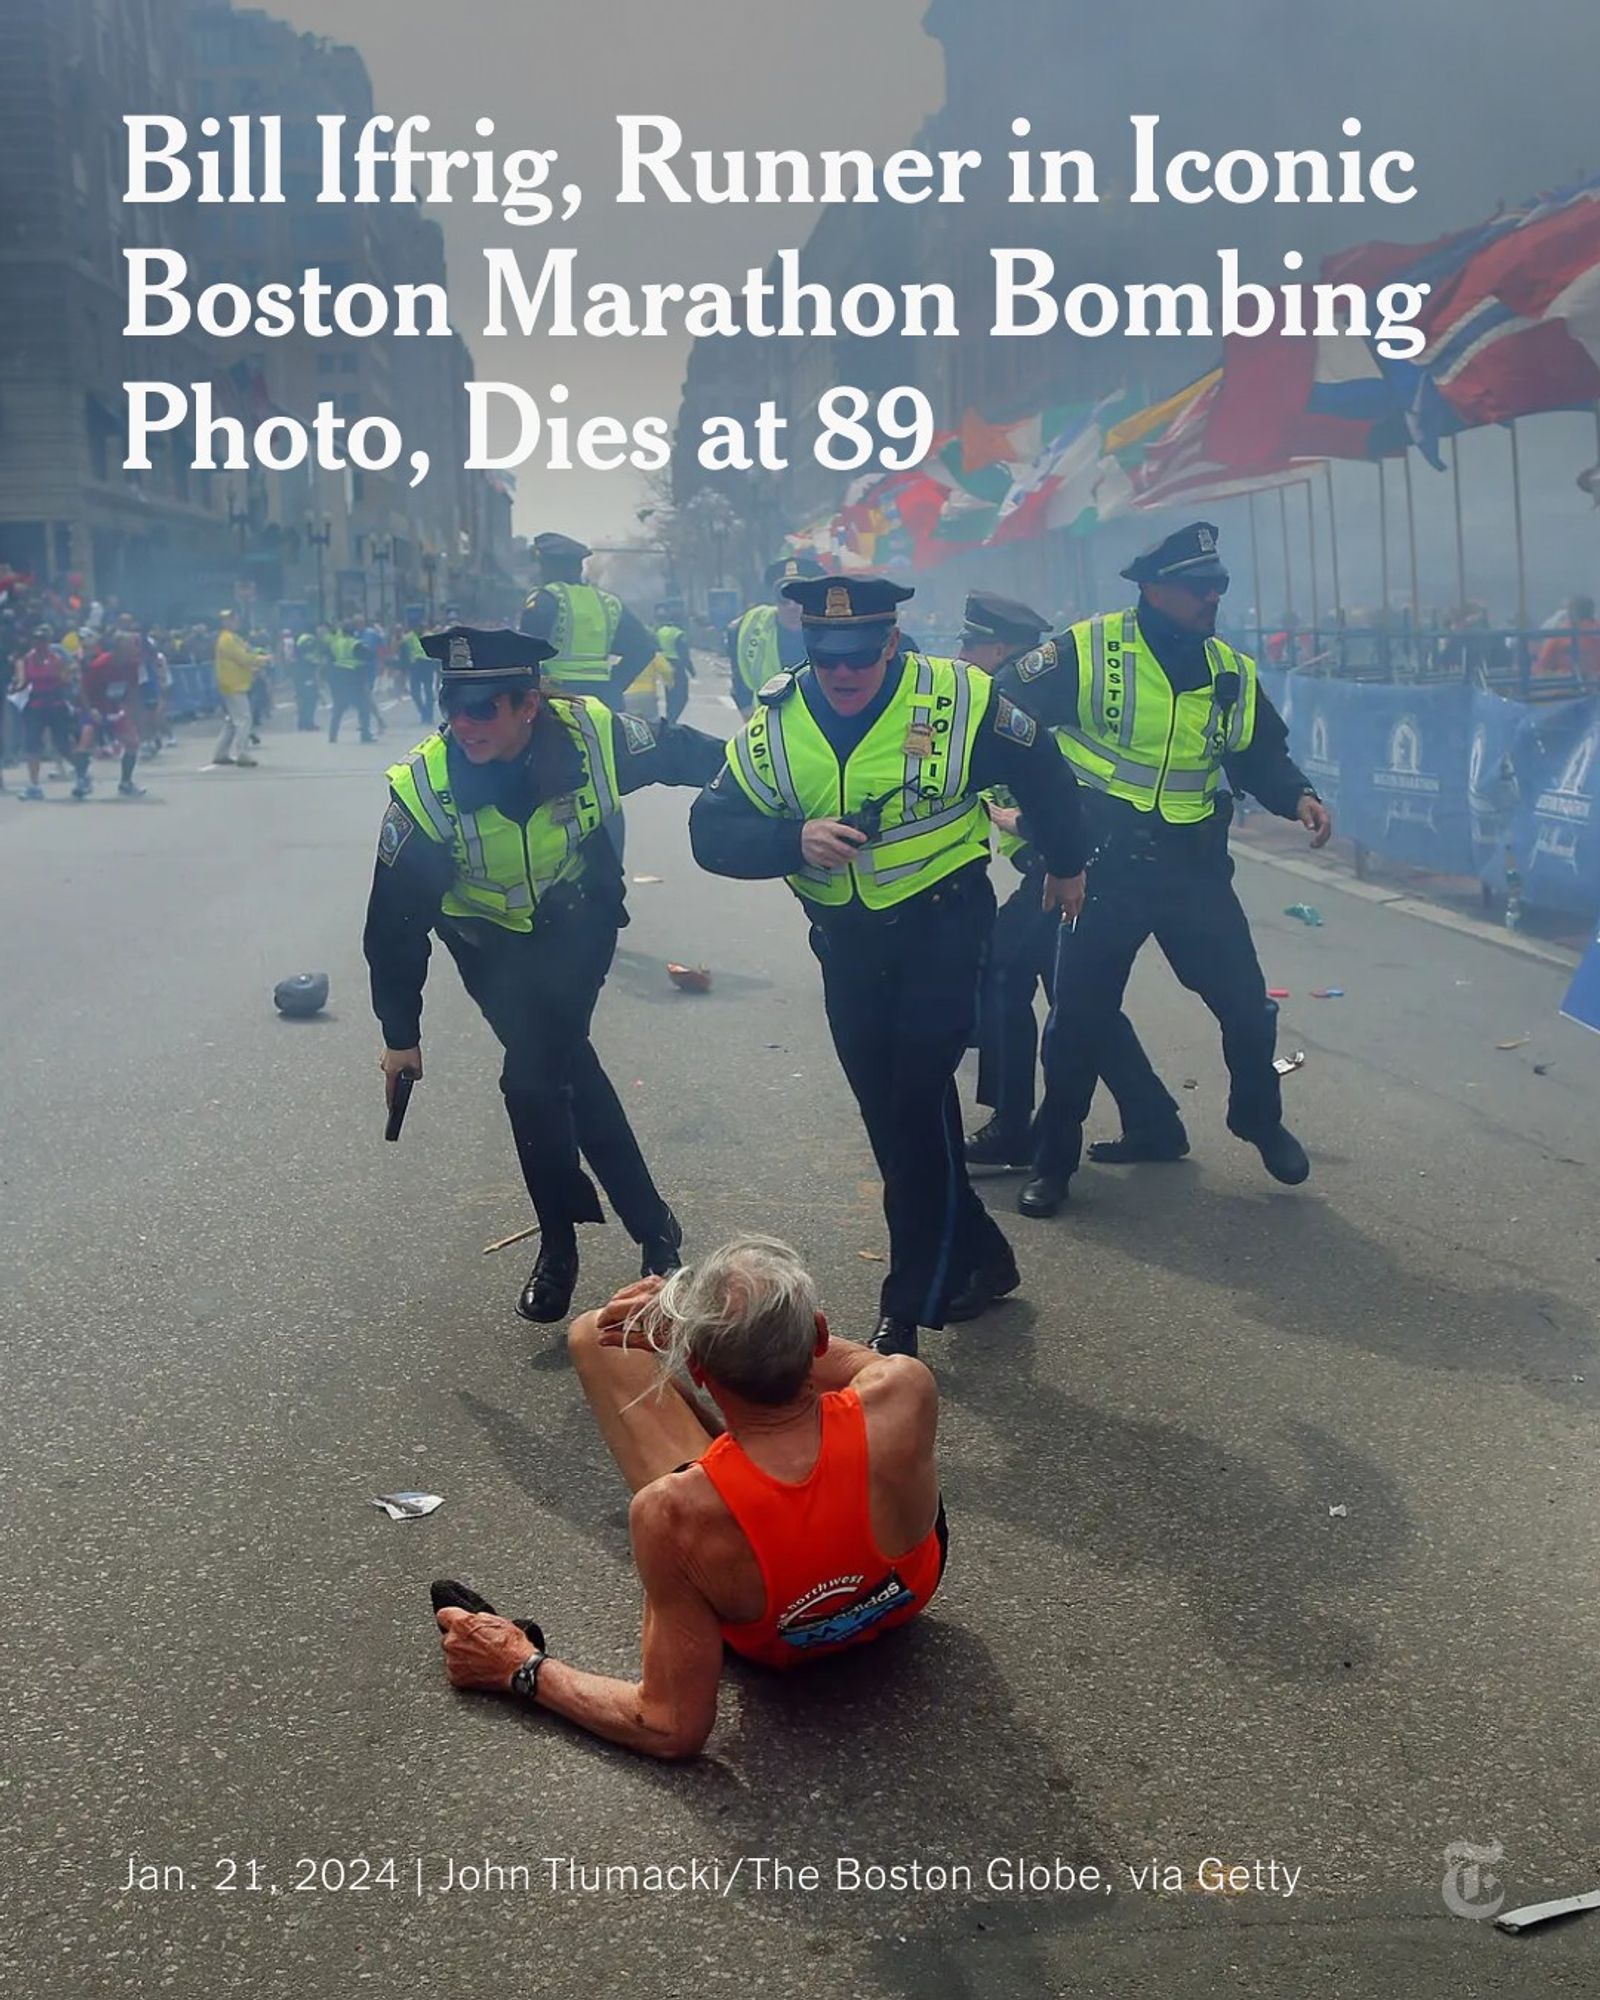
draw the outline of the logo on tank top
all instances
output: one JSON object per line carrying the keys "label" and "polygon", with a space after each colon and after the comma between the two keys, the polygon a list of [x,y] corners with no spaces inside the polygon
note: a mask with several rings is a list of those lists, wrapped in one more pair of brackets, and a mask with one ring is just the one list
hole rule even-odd
{"label": "logo on tank top", "polygon": [[895,1570],[879,1582],[863,1590],[864,1574],[841,1576],[818,1585],[784,1609],[777,1619],[777,1633],[782,1642],[797,1649],[850,1642],[901,1608],[914,1604],[915,1598]]}

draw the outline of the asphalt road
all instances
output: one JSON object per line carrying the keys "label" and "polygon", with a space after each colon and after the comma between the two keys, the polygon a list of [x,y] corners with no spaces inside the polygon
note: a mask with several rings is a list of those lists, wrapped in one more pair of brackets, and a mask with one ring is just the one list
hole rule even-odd
{"label": "asphalt road", "polygon": [[[1133,1014],[1188,1115],[1195,1153],[1182,1167],[1088,1171],[1053,1224],[1009,1218],[1026,1278],[1020,1299],[925,1344],[941,1380],[952,1565],[932,1616],[905,1638],[780,1686],[733,1670],[707,1757],[663,1769],[444,1684],[425,1593],[431,1576],[459,1574],[591,1667],[632,1671],[639,1618],[621,1492],[559,1345],[511,1312],[531,1250],[482,1251],[526,1220],[485,1031],[440,955],[423,1024],[427,1068],[401,1146],[386,1146],[359,939],[387,752],[293,734],[280,711],[257,772],[203,771],[204,731],[148,771],[148,801],[0,805],[0,1237],[4,1238],[5,1752],[0,1793],[0,1983],[15,2000],[104,1995],[857,1994],[1467,1995],[1592,1993],[1600,1917],[1514,1940],[1446,1908],[1447,1846],[1500,1847],[1491,1871],[1511,1905],[1593,1886],[1600,1875],[1600,1760],[1594,1743],[1599,1043],[1556,1017],[1561,971],[1334,893],[1318,931],[1282,916],[1306,885],[1254,860],[1240,874],[1271,982],[1288,987],[1280,1044],[1308,1052],[1285,1091],[1315,1168],[1305,1189],[1280,1190],[1223,1128],[1224,1076],[1211,1023],[1150,954],[1131,989]],[[885,1239],[868,1150],[830,1051],[800,919],[784,889],[697,876],[683,833],[688,794],[660,792],[629,809],[630,927],[600,1011],[597,1040],[696,1247],[760,1226],[800,1244],[843,1332],[870,1328]],[[274,1016],[272,982],[301,968],[332,974],[330,1009],[308,1025]],[[616,1226],[585,1232],[584,1304],[637,1269]],[[591,1884],[577,1868],[702,1866],[682,1892]],[[430,1519],[393,1525],[368,1500],[407,1485],[446,1496]],[[1196,1880],[1207,1857],[1253,1869],[1243,1893],[1210,1893]],[[678,995],[665,959],[710,963],[710,995]],[[1113,1893],[1067,1888],[1057,1865],[1099,1868]],[[866,1869],[959,1871],[879,1889]],[[1044,1863],[1048,1887],[1009,1886],[1021,1862]],[[129,1889],[130,1860],[179,1875]],[[485,1861],[529,1876],[468,1887]],[[391,711],[390,751],[419,733]]]}

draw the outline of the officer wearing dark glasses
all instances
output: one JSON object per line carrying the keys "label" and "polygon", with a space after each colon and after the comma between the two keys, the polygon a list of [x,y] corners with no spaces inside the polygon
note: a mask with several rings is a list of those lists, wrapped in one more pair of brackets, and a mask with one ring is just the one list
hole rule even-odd
{"label": "officer wearing dark glasses", "polygon": [[382,824],[364,937],[374,1008],[384,1033],[383,1069],[389,1098],[401,1073],[422,1074],[420,1015],[432,933],[440,937],[506,1054],[500,1080],[521,1166],[540,1227],[541,1252],[517,1304],[523,1317],[547,1324],[567,1317],[578,1275],[577,1224],[605,1219],[580,1151],[642,1253],[641,1274],[662,1274],[678,1266],[682,1231],[650,1175],[620,1102],[589,1040],[592,1014],[626,919],[622,870],[609,834],[624,796],[648,784],[700,786],[721,767],[723,743],[694,730],[615,715],[596,697],[542,695],[539,665],[554,649],[534,635],[456,626],[421,641],[439,668],[439,706],[445,725],[388,772],[392,796]]}
{"label": "officer wearing dark glasses", "polygon": [[1226,838],[1232,791],[1248,791],[1273,813],[1304,824],[1318,848],[1332,836],[1332,818],[1288,753],[1286,727],[1257,682],[1255,661],[1215,638],[1218,605],[1229,584],[1212,523],[1196,522],[1163,539],[1121,572],[1141,588],[1137,607],[1083,621],[1002,671],[996,683],[1052,728],[1080,782],[1094,851],[1082,915],[1059,939],[1054,1001],[1044,1040],[1045,1095],[1034,1129],[1034,1173],[1018,1197],[1023,1214],[1049,1217],[1061,1207],[1081,1157],[1082,1129],[1135,957],[1153,933],[1179,980],[1205,1002],[1220,1023],[1230,1081],[1228,1129],[1258,1149],[1269,1174],[1290,1185],[1306,1180],[1310,1167],[1303,1146],[1283,1125],[1280,1082],[1274,1068],[1275,1020],[1244,914],[1234,891]]}
{"label": "officer wearing dark glasses", "polygon": [[1021,1284],[1012,1249],[968,1182],[955,1073],[973,1026],[979,971],[995,917],[985,789],[1005,785],[1023,807],[1043,861],[1037,889],[1042,906],[1071,917],[1083,896],[1083,840],[1072,770],[1029,713],[968,662],[925,656],[904,644],[897,609],[913,592],[881,576],[826,576],[789,581],[785,593],[800,606],[808,662],[761,687],[752,717],[727,746],[727,765],[690,810],[691,847],[702,868],[737,879],[785,877],[809,917],[830,1030],[882,1176],[890,1252],[873,1346],[881,1353],[916,1354],[919,1328],[973,1318]]}

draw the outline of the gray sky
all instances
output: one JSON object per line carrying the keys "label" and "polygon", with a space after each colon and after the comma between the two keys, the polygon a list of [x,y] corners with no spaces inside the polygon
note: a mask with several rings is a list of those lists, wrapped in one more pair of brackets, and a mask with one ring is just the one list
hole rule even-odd
{"label": "gray sky", "polygon": [[[570,388],[569,415],[675,416],[689,342],[678,338],[535,341],[478,338],[483,316],[482,251],[492,243],[517,248],[531,282],[546,248],[571,243],[579,249],[579,281],[738,280],[746,267],[807,238],[817,211],[785,207],[615,207],[619,113],[666,113],[684,128],[684,147],[861,146],[880,156],[906,143],[943,95],[943,53],[921,30],[922,0],[670,0],[582,0],[566,8],[503,0],[269,0],[267,12],[362,50],[379,109],[397,118],[417,112],[433,119],[427,145],[557,148],[553,186],[572,178],[584,187],[584,205],[572,223],[525,227],[505,223],[498,207],[458,202],[433,211],[445,231],[455,323],[472,344],[480,377],[518,382],[539,398],[553,380]],[[636,530],[641,493],[636,474],[537,471],[531,462],[518,473],[517,527],[527,533],[558,524],[591,540]],[[496,121],[492,140],[478,139],[472,125],[482,115]]]}

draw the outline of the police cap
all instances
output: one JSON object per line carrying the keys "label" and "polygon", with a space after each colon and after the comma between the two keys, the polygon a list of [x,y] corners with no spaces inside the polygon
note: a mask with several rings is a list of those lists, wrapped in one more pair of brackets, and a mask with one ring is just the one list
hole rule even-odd
{"label": "police cap", "polygon": [[538,556],[581,561],[587,558],[592,552],[588,546],[575,539],[560,533],[544,532],[533,537],[532,547]]}
{"label": "police cap", "polygon": [[810,557],[790,556],[777,559],[768,565],[764,573],[764,584],[769,592],[792,581],[821,578],[827,573],[821,563]]}
{"label": "police cap", "polygon": [[866,655],[880,648],[897,615],[897,606],[914,595],[913,589],[875,575],[822,576],[815,578],[800,578],[784,585],[782,595],[800,604],[808,654],[812,660]]}
{"label": "police cap", "polygon": [[458,624],[421,638],[424,654],[439,663],[441,688],[466,688],[494,684],[496,689],[537,686],[541,663],[557,650],[546,640],[505,628],[474,628]]}
{"label": "police cap", "polygon": [[1174,532],[1139,555],[1119,573],[1137,584],[1158,583],[1194,584],[1203,588],[1212,585],[1225,590],[1230,578],[1217,550],[1218,531],[1213,523],[1196,522]]}
{"label": "police cap", "polygon": [[1037,645],[1050,622],[1024,603],[992,592],[972,591],[967,594],[964,614],[965,626],[961,642],[997,643],[1016,648],[1030,648]]}

